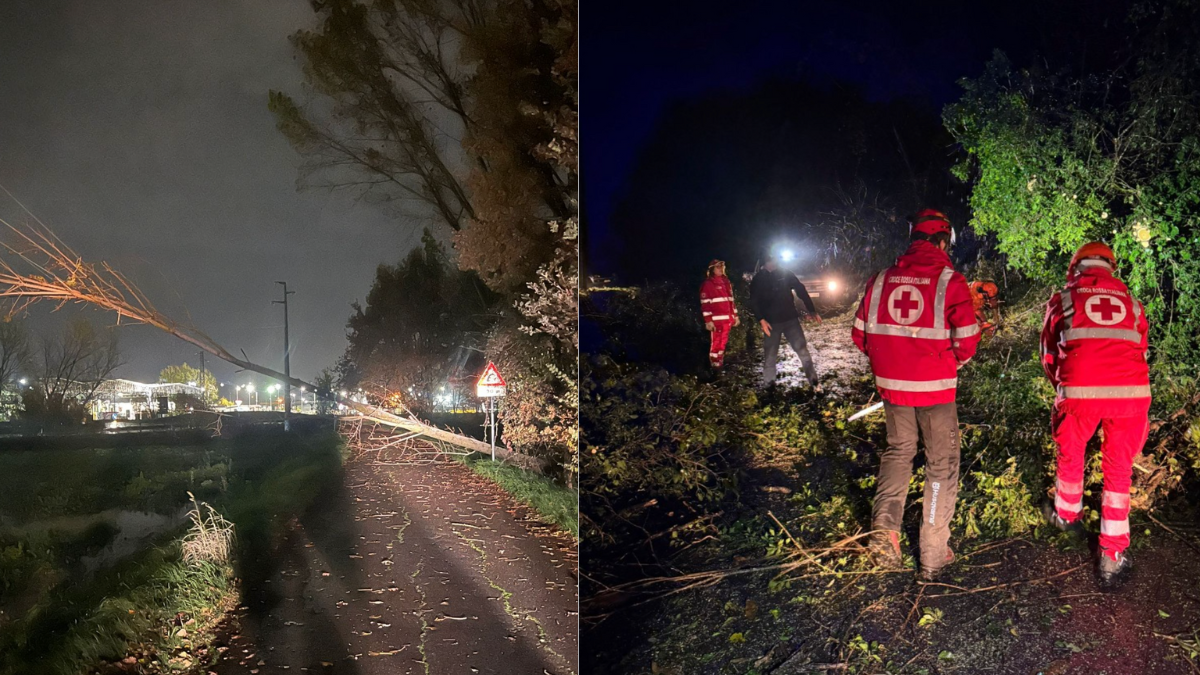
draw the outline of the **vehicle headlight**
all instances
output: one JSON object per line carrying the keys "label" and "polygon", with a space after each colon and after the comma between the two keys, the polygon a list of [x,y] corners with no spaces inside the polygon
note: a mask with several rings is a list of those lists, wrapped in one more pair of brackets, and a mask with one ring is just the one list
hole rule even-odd
{"label": "vehicle headlight", "polygon": [[830,280],[827,284],[828,290],[832,292],[837,291],[839,286],[837,280]]}

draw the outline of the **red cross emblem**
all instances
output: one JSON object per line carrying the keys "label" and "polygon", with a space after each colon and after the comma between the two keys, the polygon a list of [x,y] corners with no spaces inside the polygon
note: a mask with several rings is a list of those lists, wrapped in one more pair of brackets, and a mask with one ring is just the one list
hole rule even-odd
{"label": "red cross emblem", "polygon": [[1109,326],[1117,324],[1124,320],[1127,314],[1125,304],[1118,299],[1109,295],[1095,295],[1087,299],[1084,309],[1086,316],[1098,325]]}
{"label": "red cross emblem", "polygon": [[917,321],[923,313],[924,299],[920,291],[914,285],[904,284],[894,288],[888,297],[888,311],[895,322],[900,325],[909,325]]}

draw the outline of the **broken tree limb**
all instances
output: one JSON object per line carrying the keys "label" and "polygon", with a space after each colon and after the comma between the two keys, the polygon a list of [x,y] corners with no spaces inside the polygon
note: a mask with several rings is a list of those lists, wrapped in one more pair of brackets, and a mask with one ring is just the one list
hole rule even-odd
{"label": "broken tree limb", "polygon": [[[11,301],[6,319],[23,312],[37,302],[52,301],[56,310],[68,304],[86,304],[116,313],[118,326],[122,320],[153,326],[242,369],[258,373],[293,386],[318,390],[312,384],[235,356],[197,327],[176,321],[157,310],[147,296],[132,282],[106,263],[87,263],[6,189],[0,186],[1,190],[28,215],[29,220],[17,224],[0,218],[0,279],[0,297]],[[414,432],[426,437],[477,452],[490,453],[491,446],[479,440],[432,426],[412,416],[398,415],[354,401],[340,401],[344,405],[381,424]],[[505,459],[517,454],[498,447],[495,456]]]}

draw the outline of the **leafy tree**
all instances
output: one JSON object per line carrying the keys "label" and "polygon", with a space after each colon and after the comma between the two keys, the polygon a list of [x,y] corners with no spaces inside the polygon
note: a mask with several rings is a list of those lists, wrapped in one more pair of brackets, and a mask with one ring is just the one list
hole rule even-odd
{"label": "leafy tree", "polygon": [[303,63],[309,91],[304,104],[281,92],[271,92],[270,106],[279,128],[306,160],[304,176],[324,187],[353,189],[362,195],[404,203],[415,213],[455,233],[463,269],[476,270],[492,288],[519,292],[555,254],[556,245],[571,227],[550,227],[548,221],[571,221],[576,211],[575,5],[563,0],[518,1],[422,0],[324,0],[313,4],[321,23],[317,30],[297,32],[291,39]]}
{"label": "leafy tree", "polygon": [[324,368],[314,381],[316,389],[314,393],[317,397],[317,413],[321,415],[326,415],[331,414],[334,410],[334,392],[337,382],[337,378],[335,372],[329,368]]}
{"label": "leafy tree", "polygon": [[455,231],[474,213],[461,178],[464,158],[457,143],[447,141],[459,136],[469,122],[464,101],[467,76],[455,59],[457,39],[480,22],[479,11],[470,0],[366,2],[355,0],[324,0],[312,3],[321,23],[318,29],[294,34],[291,40],[303,63],[311,101],[319,96],[321,105],[303,106],[288,95],[272,91],[269,107],[276,116],[278,127],[306,159],[305,176],[319,179],[318,186],[353,189],[364,195],[389,200],[400,200]]}
{"label": "leafy tree", "polygon": [[466,35],[463,58],[477,69],[469,90],[468,111],[473,124],[467,126],[464,147],[475,160],[468,181],[475,208],[474,219],[454,237],[462,268],[476,270],[494,290],[523,292],[525,284],[535,279],[539,270],[567,251],[573,263],[577,255],[576,230],[578,176],[576,4],[568,0],[529,2],[522,0],[499,0],[488,4],[483,23]]}
{"label": "leafy tree", "polygon": [[[506,400],[500,413],[511,442],[523,452],[545,447],[547,437],[571,438],[576,425],[566,402],[577,398],[558,373],[573,372],[578,347],[562,343],[574,330],[573,298],[578,278],[577,65],[577,9],[571,0],[320,0],[314,4],[321,26],[292,36],[304,66],[308,88],[303,102],[273,91],[269,102],[279,128],[306,160],[303,175],[310,184],[353,190],[360,195],[396,202],[454,240],[457,267],[478,277],[450,273],[445,255],[426,246],[395,267],[381,266],[366,307],[356,306],[350,325],[350,346],[339,368],[343,383],[370,385],[393,393],[425,388],[448,374],[449,349],[477,349],[518,375],[526,396]],[[479,279],[517,310],[498,323],[487,310],[494,301],[473,279]],[[506,352],[510,345],[530,346],[529,351]],[[530,360],[512,362],[518,352]]]}
{"label": "leafy tree", "polygon": [[339,368],[343,386],[364,388],[379,396],[409,391],[427,392],[450,374],[452,357],[463,348],[482,348],[495,316],[489,311],[496,298],[472,273],[459,271],[451,267],[440,244],[426,231],[422,248],[414,249],[399,265],[381,265],[364,305],[354,304],[354,314],[348,322],[349,344]]}
{"label": "leafy tree", "polygon": [[204,390],[203,400],[206,406],[208,402],[217,400],[218,396],[217,383],[212,373],[206,369],[202,371],[198,368],[190,366],[186,363],[168,366],[161,370],[159,376],[159,382],[188,384],[194,382]]}
{"label": "leafy tree", "polygon": [[1200,4],[1187,0],[1157,0],[1132,7],[1125,65],[1098,74],[1045,69],[1017,69],[999,52],[979,78],[963,81],[964,96],[944,111],[945,123],[966,152],[956,174],[971,182],[972,225],[982,233],[994,234],[1010,266],[1039,280],[1061,279],[1071,252],[1090,239],[1108,240],[1120,258],[1121,273],[1147,307],[1160,351],[1170,350],[1173,366],[1188,368],[1200,361],[1200,344],[1193,337],[1200,326],[1200,300],[1193,291],[1200,283],[1200,164]]}

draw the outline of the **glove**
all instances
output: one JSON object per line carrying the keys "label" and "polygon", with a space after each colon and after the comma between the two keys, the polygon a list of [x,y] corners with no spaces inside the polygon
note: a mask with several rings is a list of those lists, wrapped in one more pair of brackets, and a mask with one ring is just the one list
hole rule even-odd
{"label": "glove", "polygon": [[706,329],[711,332],[715,330],[715,328],[714,324],[710,322],[705,324]]}
{"label": "glove", "polygon": [[740,320],[739,318],[735,316],[734,318],[733,325],[736,326],[740,325]]}

